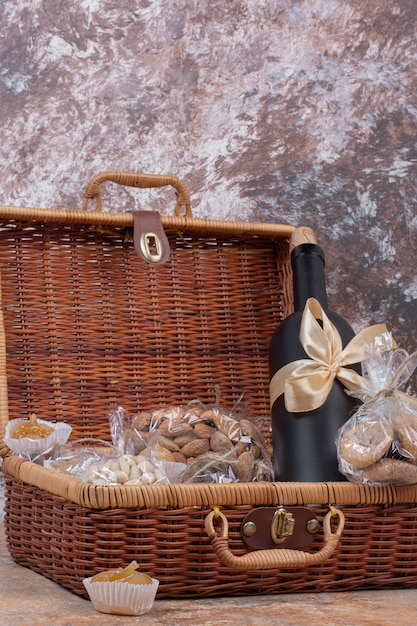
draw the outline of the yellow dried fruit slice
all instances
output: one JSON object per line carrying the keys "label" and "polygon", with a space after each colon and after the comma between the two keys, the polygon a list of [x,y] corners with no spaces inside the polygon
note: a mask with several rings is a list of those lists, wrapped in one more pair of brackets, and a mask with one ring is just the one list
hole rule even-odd
{"label": "yellow dried fruit slice", "polygon": [[129,583],[130,584],[152,584],[152,579],[150,576],[140,572],[134,572],[125,582]]}
{"label": "yellow dried fruit slice", "polygon": [[54,432],[54,428],[41,423],[37,419],[36,414],[31,414],[29,420],[23,420],[15,426],[16,427],[12,430],[11,437],[15,439],[29,438],[34,440],[46,438],[47,437]]}
{"label": "yellow dried fruit slice", "polygon": [[123,582],[131,584],[151,584],[153,579],[149,576],[135,570],[139,567],[137,561],[132,561],[129,565],[124,568],[113,569],[98,573],[92,577],[91,582]]}

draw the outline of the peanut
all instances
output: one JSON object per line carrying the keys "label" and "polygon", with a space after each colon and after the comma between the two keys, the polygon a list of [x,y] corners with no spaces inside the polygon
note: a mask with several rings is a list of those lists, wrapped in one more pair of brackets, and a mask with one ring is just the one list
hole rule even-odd
{"label": "peanut", "polygon": [[134,455],[123,455],[116,459],[112,459],[103,464],[103,466],[93,465],[87,471],[85,480],[96,485],[102,485],[121,484],[125,485],[140,484],[151,484],[162,481],[166,482],[166,478],[159,468],[155,467],[151,461],[142,454]]}
{"label": "peanut", "polygon": [[117,483],[123,484],[128,480],[129,476],[126,472],[122,471],[115,471],[114,473],[116,480]]}

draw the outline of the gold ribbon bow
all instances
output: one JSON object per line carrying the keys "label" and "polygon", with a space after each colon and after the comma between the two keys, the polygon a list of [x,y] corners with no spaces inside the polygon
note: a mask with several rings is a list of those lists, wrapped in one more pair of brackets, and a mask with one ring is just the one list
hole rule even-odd
{"label": "gold ribbon bow", "polygon": [[279,396],[284,393],[284,400],[286,408],[289,412],[305,412],[317,409],[324,404],[332,388],[335,377],[348,389],[351,390],[360,386],[363,379],[357,372],[344,366],[358,363],[367,358],[365,350],[366,344],[387,331],[386,324],[374,325],[358,333],[347,345],[344,349],[340,335],[334,325],[329,319],[316,299],[310,297],[306,303],[302,318],[300,330],[300,341],[305,351],[310,358],[297,360],[286,365],[276,372],[270,383],[270,391],[271,407]]}

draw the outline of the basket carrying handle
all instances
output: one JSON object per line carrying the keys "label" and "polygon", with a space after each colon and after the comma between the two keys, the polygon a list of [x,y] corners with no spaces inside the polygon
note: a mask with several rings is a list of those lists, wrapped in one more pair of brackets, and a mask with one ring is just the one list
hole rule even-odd
{"label": "basket carrying handle", "polygon": [[100,185],[107,180],[124,186],[128,186],[140,188],[153,188],[166,186],[170,185],[176,189],[177,201],[174,210],[175,216],[180,216],[182,208],[184,207],[186,217],[192,217],[189,192],[185,184],[177,177],[166,175],[149,174],[126,172],[109,171],[98,174],[92,178],[87,187],[83,199],[83,210],[87,210],[89,199],[96,199],[97,206],[96,207],[97,211],[102,211],[102,201],[100,191]]}
{"label": "basket carrying handle", "polygon": [[[205,522],[205,528],[215,552],[221,563],[233,570],[261,570],[281,568],[286,569],[302,568],[312,565],[319,564],[329,559],[334,552],[338,544],[340,536],[343,530],[345,518],[341,510],[332,508],[326,515],[323,521],[324,537],[324,545],[318,552],[310,553],[299,550],[283,549],[271,549],[255,551],[241,556],[236,556],[229,550],[228,531],[228,521],[224,514],[218,511],[211,511],[207,516]],[[216,516],[220,522],[221,528],[221,536],[217,535],[212,521]],[[339,519],[336,531],[332,532],[330,520],[333,515],[337,515]]]}

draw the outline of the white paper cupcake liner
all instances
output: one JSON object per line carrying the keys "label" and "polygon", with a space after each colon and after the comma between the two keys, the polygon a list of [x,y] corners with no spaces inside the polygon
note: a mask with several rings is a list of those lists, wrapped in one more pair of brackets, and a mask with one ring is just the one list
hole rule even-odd
{"label": "white paper cupcake liner", "polygon": [[167,478],[169,483],[179,483],[183,474],[187,468],[187,465],[182,463],[177,462],[157,460],[153,460],[154,465],[159,468],[160,468]]}
{"label": "white paper cupcake liner", "polygon": [[71,426],[62,422],[52,423],[38,418],[39,423],[52,427],[55,430],[47,437],[35,440],[25,437],[18,439],[11,438],[11,434],[18,423],[28,420],[14,419],[7,423],[5,431],[4,441],[9,448],[17,455],[33,460],[52,449],[57,445],[62,445],[67,441],[72,430]]}
{"label": "white paper cupcake liner", "polygon": [[124,582],[92,582],[92,577],[82,580],[87,591],[92,603],[96,610],[102,613],[121,615],[141,615],[150,611],[154,603],[155,597],[160,582],[156,579],[152,579],[152,584],[135,584]]}

